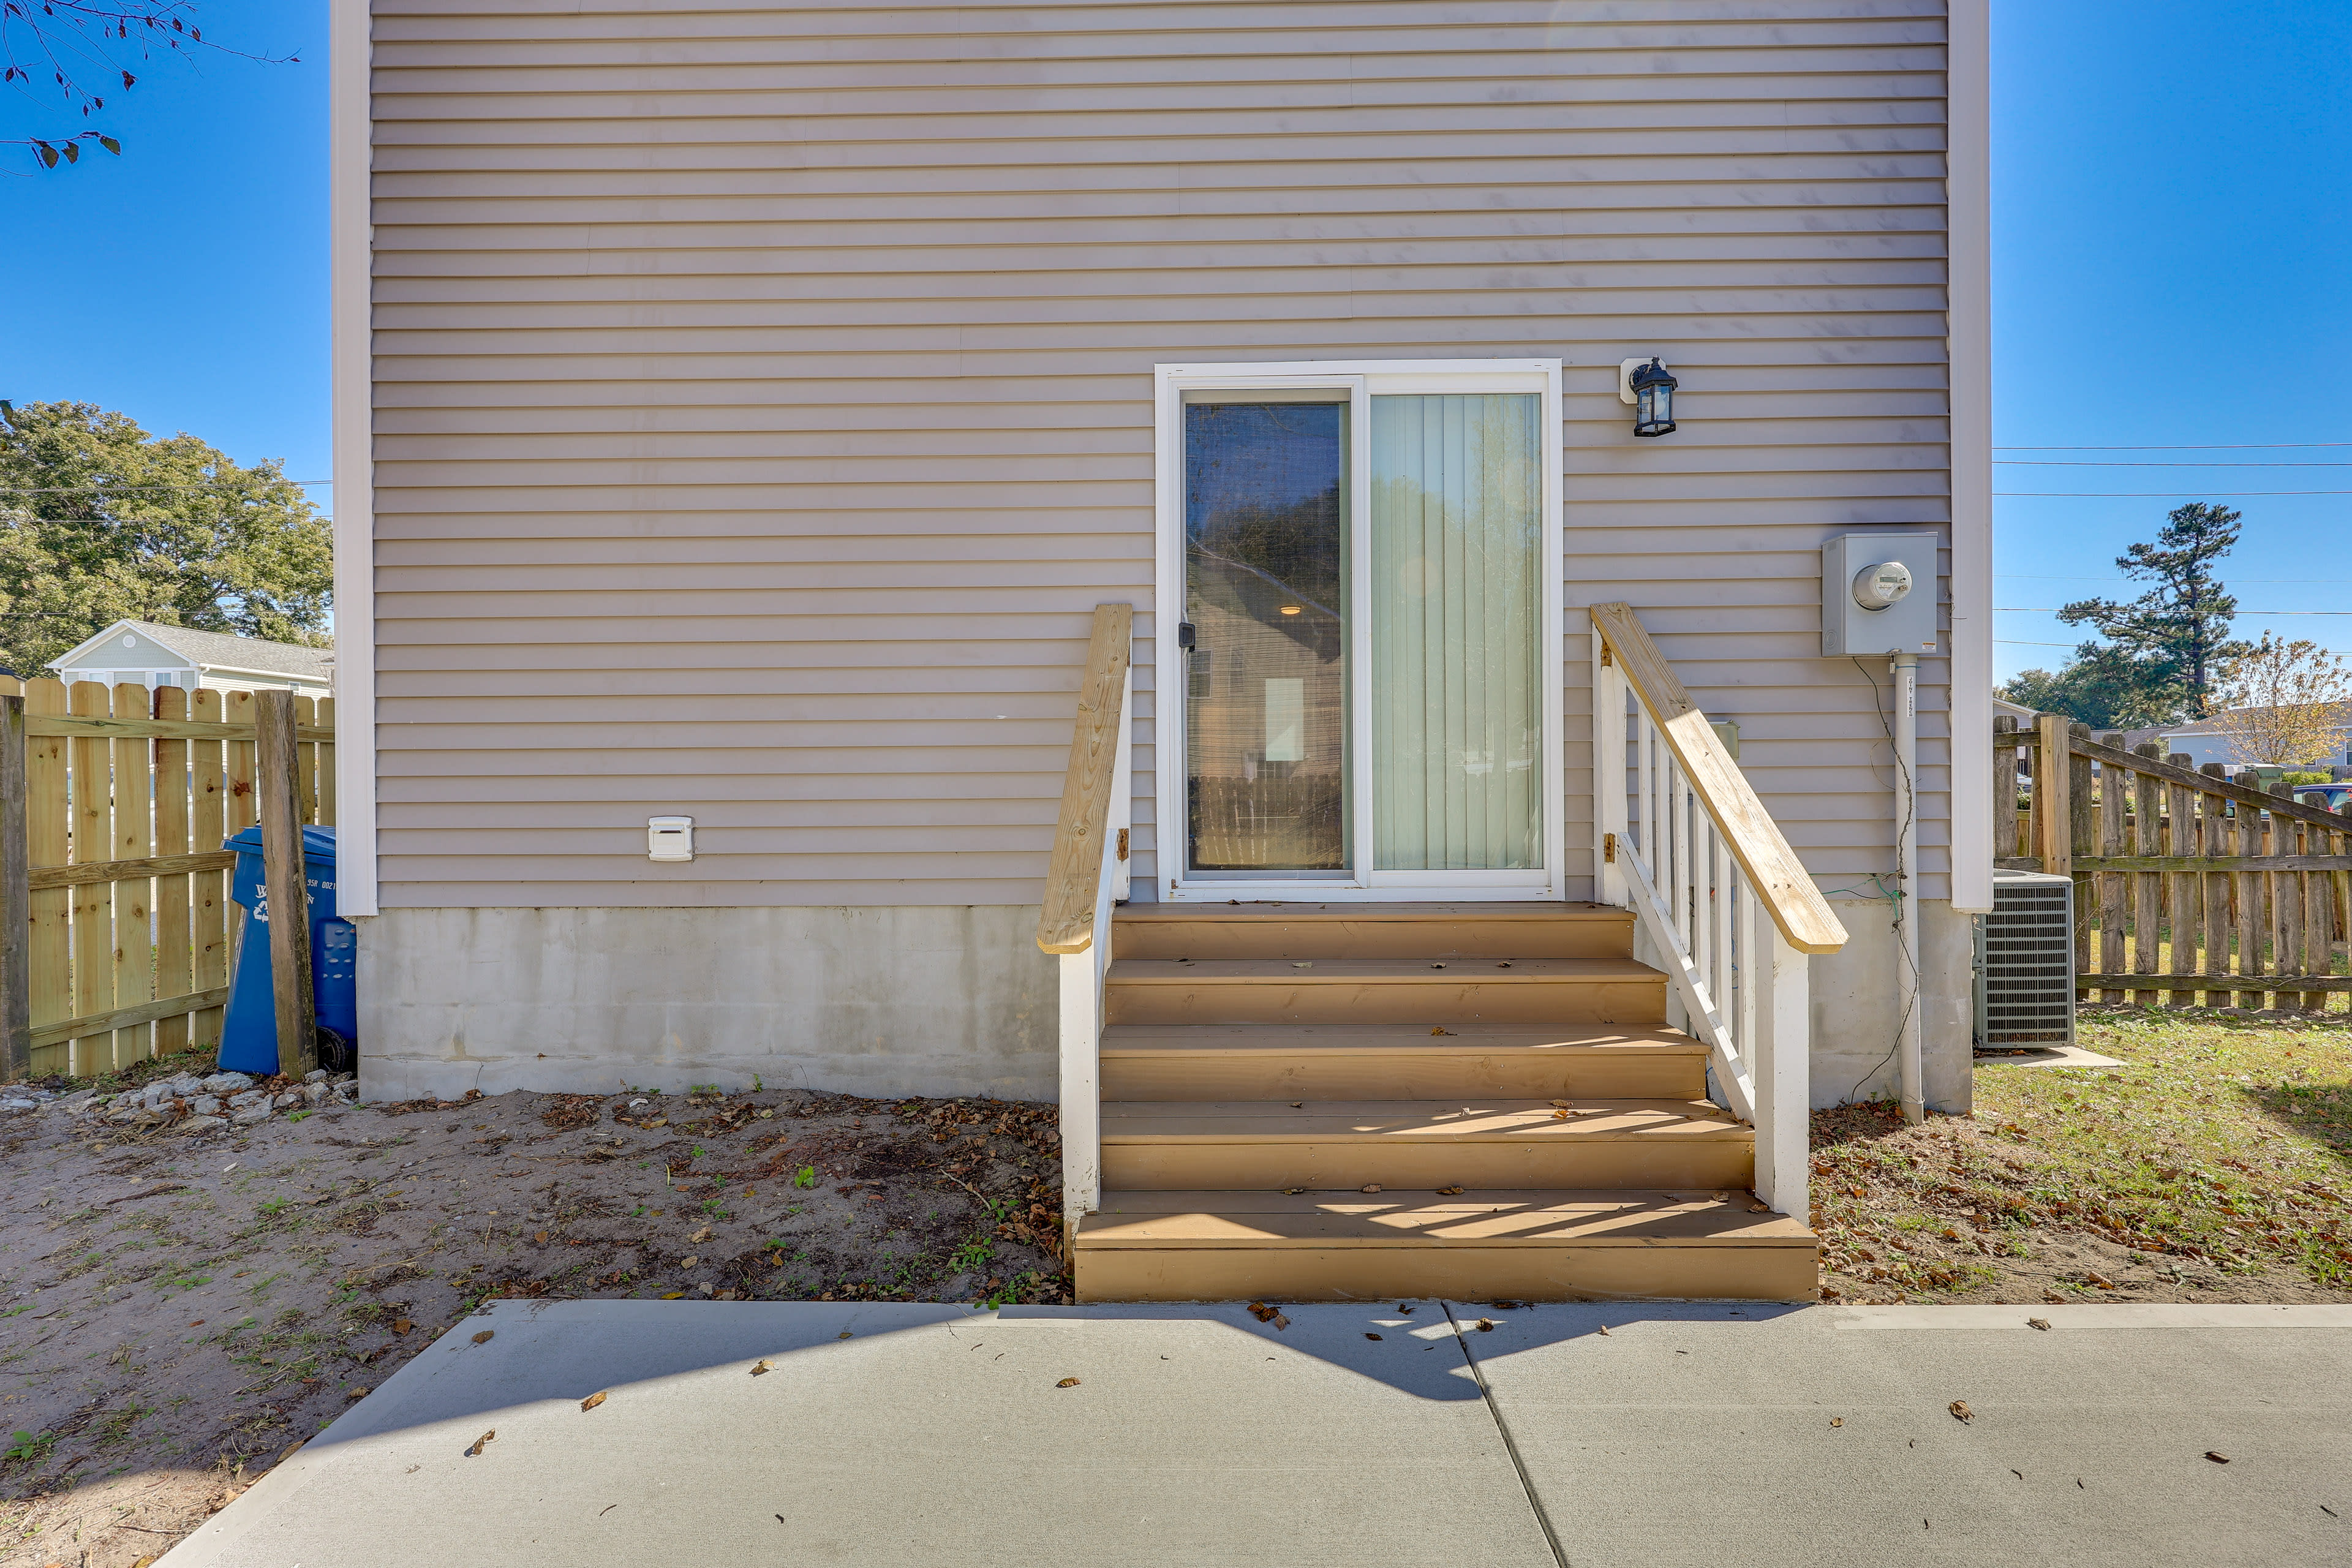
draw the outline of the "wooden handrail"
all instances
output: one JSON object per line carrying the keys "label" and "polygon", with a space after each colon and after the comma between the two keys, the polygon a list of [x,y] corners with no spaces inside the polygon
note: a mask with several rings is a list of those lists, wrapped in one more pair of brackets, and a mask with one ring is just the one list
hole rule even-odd
{"label": "wooden handrail", "polygon": [[1082,953],[1091,946],[1103,865],[1132,637],[1133,609],[1129,604],[1103,604],[1095,607],[1084,680],[1080,690],[1076,728],[1038,927],[1037,944],[1046,953]]}
{"label": "wooden handrail", "polygon": [[1841,951],[1848,934],[1746,779],[1627,604],[1620,602],[1592,606],[1590,613],[1606,650],[1658,726],[1697,799],[1715,824],[1776,927],[1793,948],[1811,954]]}

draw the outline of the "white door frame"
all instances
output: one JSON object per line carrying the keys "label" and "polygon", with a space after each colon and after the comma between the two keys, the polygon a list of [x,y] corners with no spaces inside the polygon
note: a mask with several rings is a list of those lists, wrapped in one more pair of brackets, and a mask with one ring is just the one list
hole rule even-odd
{"label": "white door frame", "polygon": [[[1559,900],[1565,897],[1562,433],[1560,362],[1555,359],[1300,362],[1156,365],[1154,753],[1157,760],[1158,892],[1161,901],[1224,901],[1244,894],[1277,901]],[[1347,389],[1350,405],[1351,508],[1359,513],[1370,506],[1370,396],[1389,394],[1538,392],[1541,395],[1542,503],[1541,616],[1545,859],[1542,868],[1520,871],[1376,871],[1370,868],[1371,816],[1366,794],[1371,778],[1370,616],[1360,611],[1350,616],[1350,687],[1355,713],[1350,763],[1358,790],[1351,873],[1329,879],[1219,878],[1187,874],[1183,657],[1176,643],[1186,586],[1181,437],[1183,395],[1187,390],[1248,391],[1283,388]],[[1370,605],[1369,551],[1351,551],[1351,602],[1359,607]]]}

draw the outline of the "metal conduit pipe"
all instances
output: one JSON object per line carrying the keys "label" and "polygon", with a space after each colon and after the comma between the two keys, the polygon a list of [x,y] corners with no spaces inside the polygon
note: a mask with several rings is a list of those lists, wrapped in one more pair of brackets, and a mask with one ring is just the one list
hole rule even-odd
{"label": "metal conduit pipe", "polygon": [[1917,1124],[1925,1120],[1922,1026],[1919,1007],[1920,945],[1916,892],[1920,884],[1917,859],[1917,657],[1911,653],[1895,653],[1890,665],[1895,685],[1895,736],[1896,762],[1894,806],[1896,827],[1896,931],[1898,944],[1896,999],[1898,1010],[1897,1061],[1901,1108],[1906,1123]]}

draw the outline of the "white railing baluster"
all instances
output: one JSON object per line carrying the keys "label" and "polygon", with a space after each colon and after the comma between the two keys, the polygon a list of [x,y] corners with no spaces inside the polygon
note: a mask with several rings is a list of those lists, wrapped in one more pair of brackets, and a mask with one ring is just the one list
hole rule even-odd
{"label": "white railing baluster", "polygon": [[[1616,837],[1616,860],[1594,879],[1597,897],[1633,910],[1670,984],[1670,1017],[1710,1047],[1712,1077],[1729,1110],[1757,1127],[1755,1192],[1783,1214],[1806,1215],[1810,1029],[1807,961],[1810,952],[1838,951],[1846,934],[1713,731],[1631,613],[1622,605],[1594,607],[1596,820]],[[1634,756],[1628,811],[1624,727],[1630,693]]]}

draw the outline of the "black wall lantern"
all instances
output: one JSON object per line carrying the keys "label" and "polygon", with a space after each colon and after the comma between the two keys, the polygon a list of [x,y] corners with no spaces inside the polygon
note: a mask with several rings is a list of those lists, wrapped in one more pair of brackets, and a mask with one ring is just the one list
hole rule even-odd
{"label": "black wall lantern", "polygon": [[1634,436],[1654,438],[1672,432],[1676,428],[1673,412],[1673,395],[1678,384],[1654,355],[1644,362],[1637,357],[1621,363],[1621,400],[1636,407]]}

